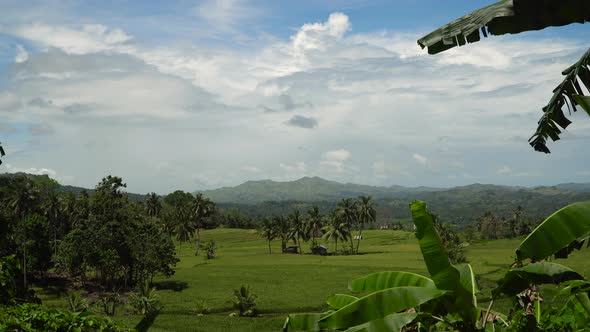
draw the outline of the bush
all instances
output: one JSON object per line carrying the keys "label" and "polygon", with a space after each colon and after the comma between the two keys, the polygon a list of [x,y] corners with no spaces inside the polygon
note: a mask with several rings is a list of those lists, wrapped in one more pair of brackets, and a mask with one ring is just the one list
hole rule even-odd
{"label": "bush", "polygon": [[5,308],[4,310],[0,309],[0,331],[37,331],[58,332],[65,331],[106,331],[110,332],[131,331],[131,329],[116,323],[107,318],[95,316],[88,311],[77,313],[73,313],[69,311],[50,308],[41,305],[33,304],[22,304]]}
{"label": "bush", "polygon": [[211,311],[211,309],[206,302],[207,301],[202,300],[198,300],[196,304],[195,311],[194,309],[195,314],[200,315],[205,315],[210,313]]}
{"label": "bush", "polygon": [[150,287],[148,283],[145,283],[137,288],[137,292],[131,294],[129,298],[130,302],[130,306],[132,307],[134,312],[140,314],[144,315],[151,312],[158,311],[162,308],[162,306],[158,298],[157,290],[153,287]]}
{"label": "bush", "polygon": [[73,293],[69,293],[67,297],[65,298],[67,302],[69,310],[73,312],[82,312],[88,309],[88,304],[85,299],[81,297],[80,293],[76,292],[71,292]]}
{"label": "bush", "polygon": [[257,316],[257,313],[255,301],[257,297],[256,295],[252,294],[249,288],[250,287],[242,286],[239,290],[234,290],[234,297],[232,301],[233,307],[239,311],[239,316],[246,317],[252,317]]}
{"label": "bush", "polygon": [[116,312],[116,307],[121,303],[120,294],[116,293],[102,293],[99,297],[97,304],[102,310],[105,315],[110,316],[114,316]]}
{"label": "bush", "polygon": [[217,250],[216,243],[214,240],[211,240],[199,246],[205,251],[206,255],[207,260],[208,259],[212,259],[215,258],[216,248]]}

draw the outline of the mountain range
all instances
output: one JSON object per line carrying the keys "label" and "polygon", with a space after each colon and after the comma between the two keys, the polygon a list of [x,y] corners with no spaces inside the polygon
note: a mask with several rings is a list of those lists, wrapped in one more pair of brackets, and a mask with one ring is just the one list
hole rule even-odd
{"label": "mountain range", "polygon": [[254,181],[248,181],[234,187],[225,187],[217,189],[200,191],[206,196],[219,203],[257,204],[268,201],[300,201],[304,202],[323,201],[337,201],[343,198],[362,196],[372,196],[379,200],[392,199],[425,194],[430,197],[432,193],[438,193],[442,195],[447,195],[451,193],[470,193],[475,194],[492,191],[499,192],[517,192],[552,196],[557,195],[569,195],[579,193],[590,193],[590,183],[569,183],[552,186],[542,186],[533,188],[513,186],[506,186],[487,184],[475,184],[450,188],[420,187],[407,187],[396,185],[387,187],[383,186],[374,186],[335,182],[316,177],[304,177],[294,181],[282,182],[268,180]]}

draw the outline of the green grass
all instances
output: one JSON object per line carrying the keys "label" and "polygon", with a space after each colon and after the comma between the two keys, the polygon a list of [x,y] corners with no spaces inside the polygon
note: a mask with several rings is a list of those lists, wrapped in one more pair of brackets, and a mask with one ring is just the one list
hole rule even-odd
{"label": "green grass", "polygon": [[[180,260],[174,276],[168,279],[157,279],[156,284],[164,309],[154,322],[150,331],[279,331],[287,313],[326,310],[325,298],[334,293],[348,293],[347,286],[349,280],[378,271],[404,270],[428,275],[418,246],[413,233],[400,231],[364,231],[361,246],[362,255],[348,256],[326,256],[281,254],[279,240],[272,243],[273,254],[269,254],[267,243],[253,231],[229,229],[217,229],[202,232],[202,240],[216,240],[218,247],[216,260],[205,260],[203,256],[194,256],[194,245],[183,244],[179,256]],[[480,280],[480,284],[485,288],[493,287],[496,280],[502,276],[513,260],[514,251],[520,240],[499,240],[479,243],[469,247],[467,256]],[[232,310],[230,302],[233,290],[247,284],[258,297],[257,304],[262,316],[255,318],[228,317]],[[590,267],[585,262],[585,253],[577,253],[563,263],[585,275],[589,275]],[[43,302],[50,305],[65,307],[64,298],[41,291]],[[142,317],[124,314],[125,309],[119,309],[120,315],[114,318],[133,327]],[[201,316],[193,314],[199,300],[204,300],[212,310],[212,314]],[[500,302],[494,307],[507,310],[509,303]],[[309,251],[309,244],[303,244],[304,251]]]}

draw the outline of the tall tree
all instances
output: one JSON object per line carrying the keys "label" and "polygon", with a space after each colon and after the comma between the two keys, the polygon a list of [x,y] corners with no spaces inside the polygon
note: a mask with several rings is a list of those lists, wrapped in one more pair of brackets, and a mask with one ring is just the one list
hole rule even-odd
{"label": "tall tree", "polygon": [[192,204],[192,212],[194,220],[196,230],[197,238],[197,246],[195,254],[198,255],[198,253],[200,242],[200,228],[203,228],[204,219],[210,216],[214,213],[215,209],[215,204],[210,199],[205,197],[199,192],[195,197]]}
{"label": "tall tree", "polygon": [[323,218],[319,211],[319,206],[315,205],[308,211],[307,230],[307,238],[311,238],[313,247],[317,245],[316,241],[316,237],[321,237],[322,233],[323,222]]}
{"label": "tall tree", "polygon": [[281,241],[281,248],[283,251],[286,247],[288,240],[289,242],[290,229],[289,220],[282,216],[278,216],[273,218],[273,224],[275,228],[275,232],[278,237],[280,237]]}
{"label": "tall tree", "polygon": [[58,197],[57,193],[52,193],[47,195],[43,206],[43,213],[47,220],[50,224],[52,228],[53,236],[53,244],[54,254],[57,255],[57,245],[58,229],[61,228],[62,217],[61,214],[61,204]]}
{"label": "tall tree", "polygon": [[[33,182],[28,177],[17,177],[12,185],[8,195],[6,204],[15,216],[19,219],[21,224],[24,226],[26,216],[35,208],[39,200],[39,192],[35,187]],[[25,289],[27,286],[27,253],[26,251],[29,239],[26,235],[21,238],[20,244],[23,250],[22,258],[23,262],[23,282]]]}
{"label": "tall tree", "polygon": [[299,253],[302,254],[301,240],[307,240],[307,235],[305,229],[305,224],[301,217],[300,212],[296,210],[289,215],[288,219],[290,223],[290,229],[288,237],[296,242],[299,248]]}
{"label": "tall tree", "polygon": [[[337,210],[337,214],[339,214],[341,220],[346,226],[348,234],[352,234],[352,230],[357,222],[358,222],[357,217],[357,213],[356,202],[351,198],[347,198],[341,200],[338,204]],[[353,238],[354,237],[350,236],[350,250],[354,252],[354,247]]]}
{"label": "tall tree", "polygon": [[266,218],[264,220],[263,218],[261,225],[259,229],[259,234],[267,240],[268,244],[269,254],[272,254],[271,248],[271,244],[272,240],[276,238],[277,234],[276,233],[276,228],[272,221],[270,219]]}
{"label": "tall tree", "polygon": [[148,193],[145,203],[148,216],[155,218],[159,217],[162,207],[159,196],[155,193],[153,192],[149,194]]}
{"label": "tall tree", "polygon": [[[573,23],[584,23],[590,21],[590,7],[587,0],[553,1],[503,0],[457,19],[418,40],[418,44],[422,47],[428,47],[429,54],[437,54],[453,47],[480,41],[480,32],[485,37],[489,35],[515,34],[527,31],[538,30],[553,26],[561,26]],[[586,95],[590,88],[590,48],[577,62],[562,72],[565,78],[553,91],[553,95],[548,104],[542,109],[543,114],[538,123],[537,130],[529,140],[530,145],[537,151],[548,153],[547,140],[557,141],[561,132],[559,127],[566,129],[572,122],[565,116],[564,107],[570,112],[575,112],[578,106],[590,113],[590,96]]]}
{"label": "tall tree", "polygon": [[366,224],[372,223],[376,221],[376,210],[374,202],[372,196],[360,196],[357,205],[357,211],[359,234],[357,241],[356,253],[358,254],[359,250],[360,242],[362,235],[362,231]]}
{"label": "tall tree", "polygon": [[349,239],[351,235],[345,222],[341,222],[341,217],[337,212],[332,212],[329,217],[329,224],[323,227],[323,234],[322,238],[328,241],[335,241],[335,247],[334,252],[337,253],[338,244],[338,240],[343,242]]}

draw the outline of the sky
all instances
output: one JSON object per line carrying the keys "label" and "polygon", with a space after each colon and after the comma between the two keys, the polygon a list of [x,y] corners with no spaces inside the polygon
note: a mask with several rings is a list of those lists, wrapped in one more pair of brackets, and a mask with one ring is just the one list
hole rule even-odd
{"label": "sky", "polygon": [[429,55],[416,44],[416,39],[466,13],[492,3],[488,1],[446,0],[296,0],[90,1],[68,0],[20,1],[0,0],[0,140],[6,151],[0,172],[25,172],[50,175],[61,183],[92,188],[107,174],[121,176],[131,192],[167,193],[178,189],[192,191],[237,185],[248,180],[290,181],[306,176],[318,176],[334,181],[386,186],[392,185],[449,187],[474,183],[489,183],[525,186],[548,185],[566,182],[590,182],[590,154],[586,153],[589,137],[590,119],[579,111],[561,141],[549,144],[550,156],[536,152],[527,143],[554,87],[562,81],[561,71],[576,61],[588,47],[588,27],[580,24],[522,34],[488,38],[435,56]]}

